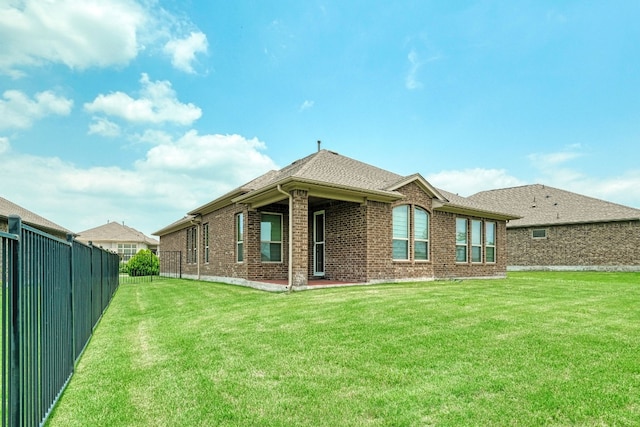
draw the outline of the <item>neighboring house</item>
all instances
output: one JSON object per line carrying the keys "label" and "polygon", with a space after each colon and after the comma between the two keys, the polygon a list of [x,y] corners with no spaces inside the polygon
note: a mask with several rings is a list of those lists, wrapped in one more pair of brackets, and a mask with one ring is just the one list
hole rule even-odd
{"label": "neighboring house", "polygon": [[78,233],[77,240],[87,243],[90,242],[95,246],[111,250],[118,253],[122,261],[127,261],[140,250],[148,249],[156,254],[159,242],[155,238],[148,237],[138,230],[117,222],[107,222],[106,224]]}
{"label": "neighboring house", "polygon": [[278,171],[271,171],[240,187],[190,212],[183,218],[152,234],[159,236],[161,251],[179,251],[183,252],[181,270],[184,277],[252,285],[258,282],[278,280],[287,281],[289,286],[305,286],[312,278],[356,283],[370,283],[462,277],[504,277],[506,273],[506,221],[518,217],[498,210],[487,209],[480,204],[435,188],[418,174],[402,176],[326,150],[320,150]]}
{"label": "neighboring house", "polygon": [[469,197],[470,200],[478,202],[497,210],[507,209],[523,217],[507,223],[508,250],[508,265],[510,270],[534,269],[615,270],[640,270],[640,210],[543,185],[537,184],[481,192]]}
{"label": "neighboring house", "polygon": [[8,227],[8,217],[11,215],[18,215],[21,219],[23,223],[64,240],[67,240],[67,234],[73,234],[71,231],[40,216],[4,198],[0,197],[0,231],[7,231]]}

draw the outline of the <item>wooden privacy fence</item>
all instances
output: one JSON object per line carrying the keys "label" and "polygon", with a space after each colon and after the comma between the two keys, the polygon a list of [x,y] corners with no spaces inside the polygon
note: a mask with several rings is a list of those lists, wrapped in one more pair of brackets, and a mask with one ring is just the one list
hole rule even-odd
{"label": "wooden privacy fence", "polygon": [[0,268],[2,283],[2,393],[1,412],[2,426],[28,426],[43,425],[51,410],[73,374],[75,364],[88,342],[94,328],[118,287],[118,254],[77,242],[69,235],[65,241],[23,224],[18,216],[9,216],[8,232],[0,232]]}

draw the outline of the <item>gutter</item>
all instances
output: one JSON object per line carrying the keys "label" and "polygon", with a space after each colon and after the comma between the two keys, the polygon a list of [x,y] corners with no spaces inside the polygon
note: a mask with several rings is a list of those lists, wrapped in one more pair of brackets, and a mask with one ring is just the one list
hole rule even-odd
{"label": "gutter", "polygon": [[293,198],[291,194],[284,191],[279,183],[276,188],[278,192],[279,192],[287,196],[289,201],[289,224],[288,228],[289,233],[288,252],[288,289],[291,290],[292,288],[292,283],[293,267],[292,263],[293,259],[293,223],[292,219],[293,215]]}

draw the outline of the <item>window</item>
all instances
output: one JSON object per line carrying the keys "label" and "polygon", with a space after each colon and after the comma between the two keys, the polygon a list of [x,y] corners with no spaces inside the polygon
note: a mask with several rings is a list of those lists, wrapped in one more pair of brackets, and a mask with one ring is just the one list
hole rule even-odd
{"label": "window", "polygon": [[463,218],[456,218],[456,262],[467,262],[467,220]]}
{"label": "window", "polygon": [[137,253],[137,244],[127,243],[123,244],[118,244],[118,253],[122,261],[128,261],[131,257]]}
{"label": "window", "polygon": [[240,213],[236,215],[235,227],[236,229],[236,256],[237,262],[243,262],[243,244],[244,240],[243,213]]}
{"label": "window", "polygon": [[471,220],[471,261],[474,263],[482,263],[482,221],[478,220]]}
{"label": "window", "polygon": [[495,252],[496,246],[496,222],[485,222],[485,261],[488,263],[496,263],[496,256]]}
{"label": "window", "polygon": [[203,246],[204,250],[203,259],[204,263],[209,263],[209,224],[205,223],[202,230],[203,232]]}
{"label": "window", "polygon": [[546,229],[535,229],[533,230],[532,231],[532,237],[535,239],[543,239],[547,237]]}
{"label": "window", "polygon": [[194,226],[187,229],[186,232],[187,232],[186,241],[187,263],[197,263],[197,227]]}
{"label": "window", "polygon": [[261,218],[260,232],[261,240],[261,260],[264,262],[282,262],[282,214],[276,214],[262,213]]}
{"label": "window", "polygon": [[405,205],[394,207],[392,212],[393,230],[393,260],[409,260],[409,206]]}
{"label": "window", "polygon": [[423,209],[415,207],[414,212],[414,260],[429,260],[429,213]]}

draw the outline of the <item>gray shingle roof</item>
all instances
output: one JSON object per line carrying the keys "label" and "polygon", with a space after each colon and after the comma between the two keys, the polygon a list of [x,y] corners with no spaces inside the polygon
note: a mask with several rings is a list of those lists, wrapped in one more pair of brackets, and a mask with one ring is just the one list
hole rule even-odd
{"label": "gray shingle roof", "polygon": [[109,223],[90,229],[78,233],[77,239],[86,242],[90,241],[95,242],[141,242],[152,246],[156,246],[160,243],[155,239],[148,237],[141,232],[133,228],[117,222],[109,222]]}
{"label": "gray shingle roof", "polygon": [[278,171],[272,171],[244,185],[247,190],[259,190],[290,177],[337,185],[337,186],[359,188],[364,190],[387,191],[395,183],[405,177],[385,170],[350,158],[328,150],[320,150],[320,151],[294,162]]}
{"label": "gray shingle roof", "polygon": [[640,210],[567,191],[539,184],[485,191],[467,197],[469,200],[484,204],[498,210],[507,209],[523,217],[521,219],[509,221],[507,227],[523,227],[528,226],[619,221],[626,220],[640,220]]}
{"label": "gray shingle roof", "polygon": [[18,215],[24,223],[46,232],[63,236],[69,233],[73,233],[71,231],[53,222],[24,208],[4,198],[0,197],[0,218],[5,222],[7,221],[9,215]]}

